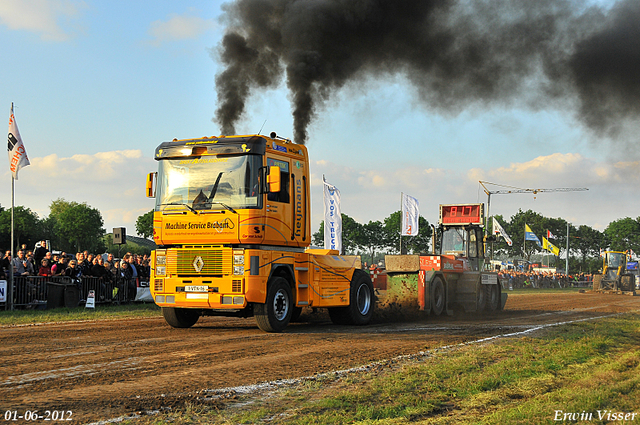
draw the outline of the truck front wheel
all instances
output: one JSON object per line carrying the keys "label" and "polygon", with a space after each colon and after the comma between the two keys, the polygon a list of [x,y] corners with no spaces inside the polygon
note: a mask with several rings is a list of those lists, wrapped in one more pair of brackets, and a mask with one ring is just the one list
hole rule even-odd
{"label": "truck front wheel", "polygon": [[175,328],[188,328],[193,326],[198,320],[200,316],[200,310],[168,307],[162,307],[162,312],[166,322],[171,326]]}
{"label": "truck front wheel", "polygon": [[290,286],[284,278],[280,277],[275,277],[269,282],[265,304],[254,304],[254,314],[258,327],[265,332],[281,332],[286,328],[290,321],[294,307],[292,302],[293,298]]}

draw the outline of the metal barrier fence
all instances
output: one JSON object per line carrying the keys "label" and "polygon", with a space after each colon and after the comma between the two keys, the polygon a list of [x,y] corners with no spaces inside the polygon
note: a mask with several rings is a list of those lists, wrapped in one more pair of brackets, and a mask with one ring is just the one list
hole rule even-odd
{"label": "metal barrier fence", "polygon": [[[77,279],[61,276],[15,276],[14,280],[13,293],[13,308],[39,308],[76,307],[84,304],[90,291],[94,291],[96,304],[124,303],[135,300],[140,281],[116,277],[112,280],[88,276]],[[0,303],[1,309],[5,308],[5,303]],[[7,286],[7,297],[9,292]]]}

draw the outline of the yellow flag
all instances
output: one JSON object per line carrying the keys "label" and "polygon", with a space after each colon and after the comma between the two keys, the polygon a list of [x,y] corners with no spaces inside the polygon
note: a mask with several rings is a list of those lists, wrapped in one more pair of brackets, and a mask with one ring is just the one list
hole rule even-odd
{"label": "yellow flag", "polygon": [[545,249],[557,256],[559,256],[559,248],[552,244],[544,237],[543,238],[543,249]]}

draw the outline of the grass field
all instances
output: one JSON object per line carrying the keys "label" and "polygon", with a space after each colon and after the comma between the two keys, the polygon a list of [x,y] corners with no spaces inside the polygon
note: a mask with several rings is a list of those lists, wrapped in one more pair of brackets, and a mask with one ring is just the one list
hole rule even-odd
{"label": "grass field", "polygon": [[84,307],[70,308],[61,308],[49,310],[28,310],[0,311],[0,326],[33,324],[38,323],[86,320],[107,319],[116,319],[121,318],[161,316],[161,312],[159,307],[152,303],[134,303],[136,304],[116,305],[99,305],[94,309],[89,309]]}
{"label": "grass field", "polygon": [[221,400],[211,405],[191,405],[180,411],[165,412],[122,422],[132,424],[180,423],[185,424],[250,424],[259,423],[284,424],[466,424],[640,423],[640,314],[627,314],[612,318],[580,322],[547,328],[522,337],[497,339],[491,342],[431,350],[410,360],[397,360],[377,365],[366,372],[355,372],[340,376],[324,375],[279,388]]}

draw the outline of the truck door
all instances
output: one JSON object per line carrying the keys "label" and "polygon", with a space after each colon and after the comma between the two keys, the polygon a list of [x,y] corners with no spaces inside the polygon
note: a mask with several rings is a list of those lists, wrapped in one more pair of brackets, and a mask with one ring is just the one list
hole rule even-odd
{"label": "truck door", "polygon": [[262,244],[285,245],[289,245],[293,242],[291,238],[293,226],[292,215],[293,210],[292,205],[290,167],[290,159],[284,158],[267,157],[267,169],[273,166],[277,166],[280,170],[281,186],[279,192],[270,192],[266,194],[266,209],[265,213],[266,217],[265,237]]}

